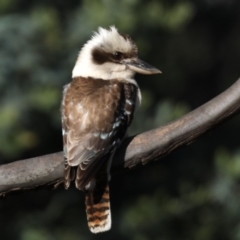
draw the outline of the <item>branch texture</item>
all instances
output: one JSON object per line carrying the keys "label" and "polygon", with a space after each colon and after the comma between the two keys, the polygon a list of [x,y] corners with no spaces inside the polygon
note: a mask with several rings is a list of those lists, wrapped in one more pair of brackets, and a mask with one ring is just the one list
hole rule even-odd
{"label": "branch texture", "polygon": [[[138,135],[126,138],[116,153],[112,165],[112,174],[136,167],[161,158],[179,147],[190,143],[206,132],[224,121],[240,111],[240,78],[232,86],[222,93],[208,102],[173,122],[155,129],[142,133]],[[0,166],[0,195],[4,195],[9,192],[17,190],[22,190],[34,188],[39,186],[43,186],[55,184],[55,186],[59,185],[62,181],[64,173],[63,153],[59,152],[24,160],[22,160]]]}

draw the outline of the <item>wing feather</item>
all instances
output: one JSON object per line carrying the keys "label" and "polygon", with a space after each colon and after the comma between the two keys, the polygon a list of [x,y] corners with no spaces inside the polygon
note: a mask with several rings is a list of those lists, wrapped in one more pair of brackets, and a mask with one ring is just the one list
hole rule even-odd
{"label": "wing feather", "polygon": [[[126,95],[126,84],[120,83],[115,83],[108,81],[100,80],[96,86],[96,79],[91,83],[91,79],[79,78],[70,84],[65,91],[62,106],[62,122],[64,135],[63,137],[66,162],[70,167],[79,166],[81,174],[78,178],[79,186],[83,186],[88,183],[97,170],[104,161],[109,158],[115,148],[116,148],[123,138],[130,123],[134,112],[137,88],[132,83],[130,87],[134,90],[134,94],[130,94]],[[127,95],[129,99],[125,99]],[[95,88],[94,90],[90,88]],[[131,99],[131,104],[129,103]]]}

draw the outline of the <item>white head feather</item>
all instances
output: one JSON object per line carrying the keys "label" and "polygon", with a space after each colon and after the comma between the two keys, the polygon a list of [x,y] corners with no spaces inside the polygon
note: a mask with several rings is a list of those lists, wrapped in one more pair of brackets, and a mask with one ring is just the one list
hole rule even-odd
{"label": "white head feather", "polygon": [[72,73],[72,77],[85,77],[100,78],[105,80],[116,79],[129,79],[129,81],[135,83],[135,80],[133,79],[134,71],[130,70],[124,65],[111,62],[107,62],[102,64],[97,64],[93,61],[92,56],[92,51],[96,48],[100,48],[107,53],[111,53],[118,52],[128,53],[132,51],[136,47],[134,43],[129,39],[122,36],[113,25],[109,30],[99,27],[97,32],[95,32],[93,36],[83,47],[80,52],[74,68]]}

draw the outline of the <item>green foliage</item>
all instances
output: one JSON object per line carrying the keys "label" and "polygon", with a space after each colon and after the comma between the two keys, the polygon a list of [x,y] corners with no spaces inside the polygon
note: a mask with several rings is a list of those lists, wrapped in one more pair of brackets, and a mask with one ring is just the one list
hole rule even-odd
{"label": "green foliage", "polygon": [[[0,154],[2,163],[62,150],[60,111],[60,104],[63,86],[71,80],[71,73],[77,54],[84,43],[99,26],[107,27],[114,24],[122,33],[128,33],[138,45],[140,58],[161,69],[164,74],[157,76],[135,76],[142,90],[142,107],[137,112],[129,133],[134,134],[151,129],[175,120],[210,99],[230,85],[239,75],[240,5],[238,0],[227,1],[153,0],[134,0],[112,1],[108,0],[76,1],[28,1],[0,0]],[[214,240],[240,240],[240,198],[239,193],[240,165],[239,142],[239,116],[233,120],[221,126],[208,135],[189,146],[156,163],[130,173],[112,177],[111,188],[113,227],[110,232],[95,236],[88,232],[82,194],[74,189],[53,191],[41,191],[11,196],[0,202],[1,239],[19,239],[23,240],[54,239],[135,239],[142,240],[155,239],[168,240],[177,239]]]}

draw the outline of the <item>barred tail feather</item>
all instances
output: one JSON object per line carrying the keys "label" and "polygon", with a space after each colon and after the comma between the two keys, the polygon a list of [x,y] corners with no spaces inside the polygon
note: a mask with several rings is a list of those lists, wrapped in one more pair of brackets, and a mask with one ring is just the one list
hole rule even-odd
{"label": "barred tail feather", "polygon": [[108,231],[111,227],[111,217],[110,204],[109,193],[109,189],[108,182],[103,189],[102,187],[103,191],[99,191],[99,188],[95,188],[92,190],[86,190],[85,193],[85,200],[88,225],[91,232],[96,233]]}

